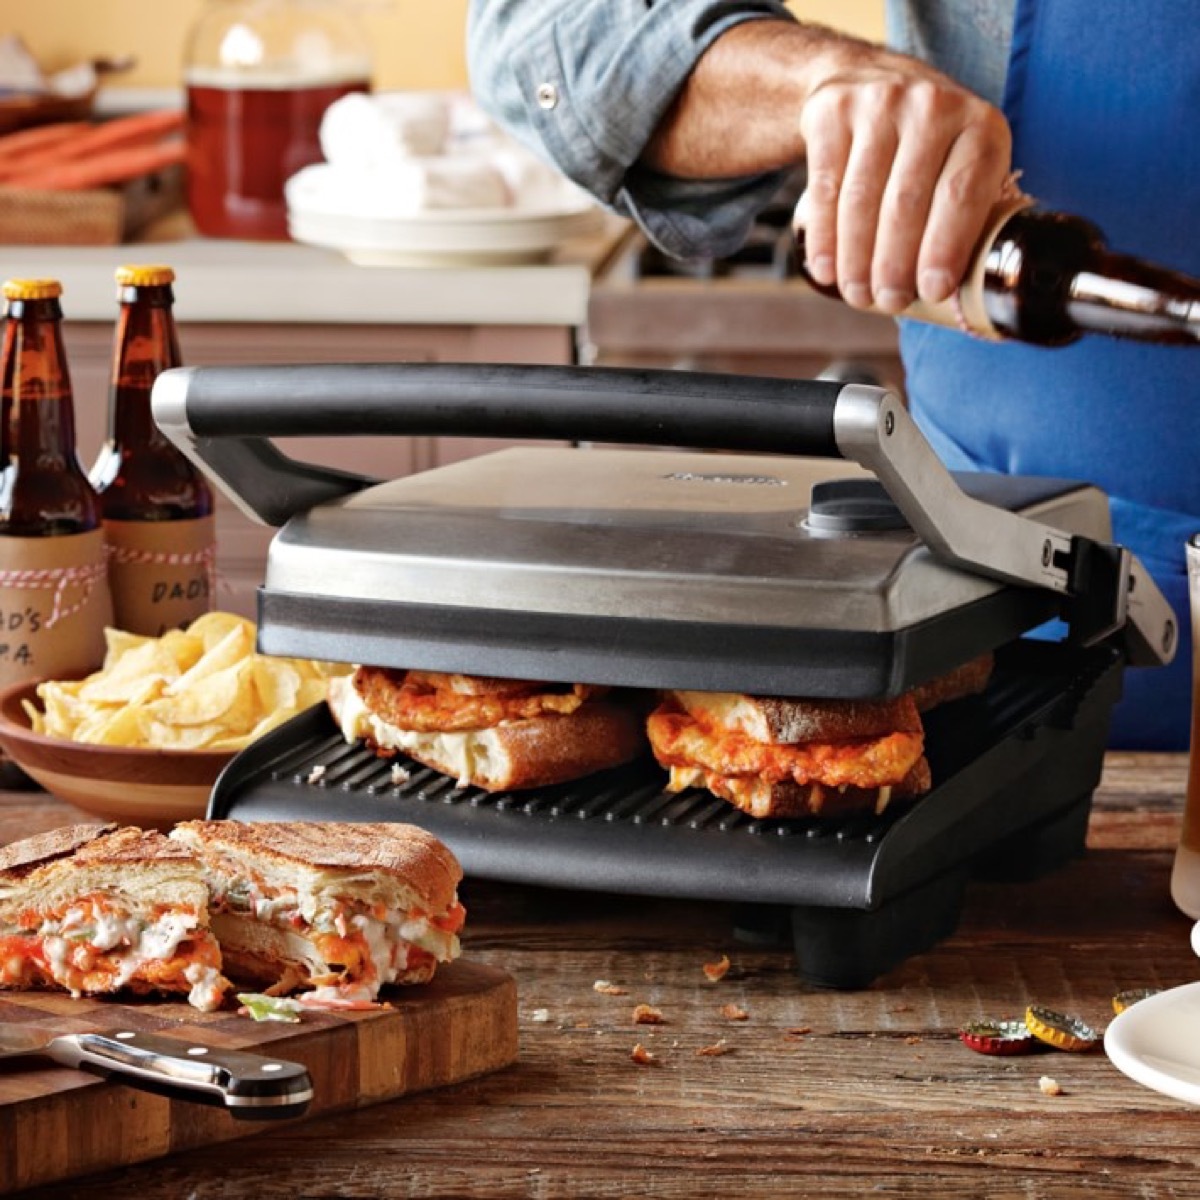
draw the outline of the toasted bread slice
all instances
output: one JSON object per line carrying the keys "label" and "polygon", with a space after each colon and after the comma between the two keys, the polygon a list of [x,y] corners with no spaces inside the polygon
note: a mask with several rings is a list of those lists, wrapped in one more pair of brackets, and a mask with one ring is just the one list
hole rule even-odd
{"label": "toasted bread slice", "polygon": [[388,722],[370,708],[349,677],[331,678],[328,699],[330,710],[348,741],[364,740],[382,755],[400,752],[461,782],[492,792],[547,786],[571,780],[633,760],[645,747],[641,715],[631,707],[606,699],[590,700],[568,714],[550,714],[505,722],[483,728],[445,732],[405,729]]}
{"label": "toasted bread slice", "polygon": [[911,694],[919,712],[925,713],[942,704],[981,693],[987,686],[994,668],[994,654],[987,652],[953,670],[917,686]]}

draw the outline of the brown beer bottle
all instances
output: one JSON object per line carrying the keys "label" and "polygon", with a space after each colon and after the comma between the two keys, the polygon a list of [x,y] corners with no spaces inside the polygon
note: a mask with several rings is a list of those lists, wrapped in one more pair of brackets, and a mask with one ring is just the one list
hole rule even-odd
{"label": "brown beer bottle", "polygon": [[61,284],[54,280],[10,280],[3,284],[6,314],[2,372],[2,420],[0,424],[0,683],[7,684],[36,677],[59,678],[82,674],[99,667],[104,655],[104,629],[112,616],[99,500],[77,458],[72,390],[62,334]]}
{"label": "brown beer bottle", "polygon": [[[1045,346],[1065,346],[1088,332],[1155,343],[1200,345],[1200,280],[1135,257],[1111,252],[1099,228],[1079,216],[1033,208],[1024,196],[996,206],[957,295],[937,304],[915,303],[899,315],[951,326],[990,340],[1015,340]],[[836,287],[815,284],[804,267],[803,231],[797,232],[797,256],[801,272],[821,295],[840,298]]]}
{"label": "brown beer bottle", "polygon": [[116,623],[122,630],[155,637],[170,628],[184,626],[211,607],[215,544],[212,491],[200,472],[163,434],[154,421],[150,403],[153,384],[162,371],[182,364],[173,312],[173,271],[167,266],[123,266],[116,271],[119,311],[114,340],[106,441],[89,475],[100,495]]}

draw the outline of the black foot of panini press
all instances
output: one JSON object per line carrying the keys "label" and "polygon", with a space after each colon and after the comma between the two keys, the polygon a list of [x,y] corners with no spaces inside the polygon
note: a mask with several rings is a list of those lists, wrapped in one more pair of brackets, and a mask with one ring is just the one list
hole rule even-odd
{"label": "black foot of panini press", "polygon": [[[1084,483],[948,474],[894,395],[865,385],[597,368],[360,364],[339,366],[186,369],[162,374],[153,393],[154,416],[166,433],[252,515],[277,526],[259,599],[259,647],[264,653],[477,675],[634,687],[852,699],[896,696],[990,650],[998,660],[988,691],[926,714],[926,746],[934,788],[918,801],[847,819],[754,820],[705,792],[665,793],[663,773],[651,760],[547,790],[487,795],[410,762],[405,783],[363,745],[347,745],[322,707],[308,711],[239,754],[215,785],[209,815],[244,820],[414,821],[445,839],[469,877],[735,903],[743,937],[769,937],[790,923],[801,976],[817,985],[858,988],[953,930],[967,879],[980,874],[1034,877],[1080,852],[1124,666],[1163,663],[1175,652],[1175,617],[1141,564],[1111,538],[1106,497]],[[286,459],[271,438],[454,435],[634,444],[639,449],[519,447],[385,483]],[[1053,618],[1069,630],[1059,643],[1025,636]],[[874,475],[829,483],[856,468],[811,459],[849,459]]]}

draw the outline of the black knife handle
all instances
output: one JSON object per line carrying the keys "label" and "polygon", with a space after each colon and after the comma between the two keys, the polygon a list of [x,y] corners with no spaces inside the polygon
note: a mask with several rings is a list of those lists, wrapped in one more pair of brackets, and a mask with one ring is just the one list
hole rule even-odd
{"label": "black knife handle", "polygon": [[207,1046],[200,1043],[132,1031],[123,1031],[110,1034],[85,1033],[57,1036],[44,1051],[60,1063],[95,1072],[144,1089],[179,1098],[225,1107],[235,1117],[253,1119],[299,1116],[312,1100],[313,1088],[306,1068],[295,1062]]}

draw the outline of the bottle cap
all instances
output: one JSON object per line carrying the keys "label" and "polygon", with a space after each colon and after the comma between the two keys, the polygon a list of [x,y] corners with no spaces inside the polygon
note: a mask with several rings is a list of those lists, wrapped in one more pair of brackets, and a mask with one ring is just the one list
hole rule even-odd
{"label": "bottle cap", "polygon": [[164,265],[127,265],[116,268],[115,278],[117,285],[123,287],[160,286],[170,284],[175,281],[175,273],[171,267]]}
{"label": "bottle cap", "polygon": [[1026,1054],[1042,1047],[1042,1043],[1035,1039],[1024,1021],[1017,1019],[983,1020],[964,1025],[959,1032],[960,1040],[971,1049],[979,1053],[990,1055],[1009,1055]]}
{"label": "bottle cap", "polygon": [[4,282],[2,290],[4,299],[22,301],[60,298],[63,290],[61,283],[53,279],[9,279]]}
{"label": "bottle cap", "polygon": [[1080,1019],[1036,1005],[1030,1005],[1026,1012],[1025,1022],[1032,1034],[1040,1040],[1061,1050],[1078,1052],[1088,1050],[1097,1044],[1100,1037],[1099,1033]]}
{"label": "bottle cap", "polygon": [[1114,1013],[1118,1015],[1139,1001],[1157,993],[1159,989],[1153,988],[1140,988],[1122,991],[1113,995],[1111,1002]]}

